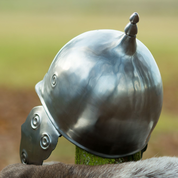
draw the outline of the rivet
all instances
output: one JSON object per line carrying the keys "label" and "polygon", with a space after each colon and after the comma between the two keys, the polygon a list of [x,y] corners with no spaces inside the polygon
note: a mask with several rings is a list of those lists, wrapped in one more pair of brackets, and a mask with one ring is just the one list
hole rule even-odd
{"label": "rivet", "polygon": [[28,156],[26,152],[27,151],[22,150],[21,157],[21,161],[23,164],[27,164],[27,160]]}
{"label": "rivet", "polygon": [[55,87],[57,83],[57,75],[55,74],[54,73],[51,79],[51,83],[52,87]]}
{"label": "rivet", "polygon": [[31,126],[33,129],[37,129],[39,127],[40,123],[40,116],[37,114],[35,114],[33,118],[31,120]]}
{"label": "rivet", "polygon": [[42,149],[46,149],[50,146],[51,142],[50,137],[48,134],[43,134],[43,136],[42,136],[40,141],[40,145]]}

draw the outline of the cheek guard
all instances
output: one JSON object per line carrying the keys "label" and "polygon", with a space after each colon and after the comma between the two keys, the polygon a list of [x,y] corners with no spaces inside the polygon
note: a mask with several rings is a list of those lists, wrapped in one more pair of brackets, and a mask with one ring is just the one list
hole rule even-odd
{"label": "cheek guard", "polygon": [[32,109],[27,118],[25,122],[21,127],[21,135],[20,154],[21,162],[25,164],[32,164],[41,165],[43,162],[43,160],[47,159],[55,148],[57,144],[58,141],[58,137],[61,136],[57,130],[55,128],[49,119],[43,107],[44,106],[37,106]]}

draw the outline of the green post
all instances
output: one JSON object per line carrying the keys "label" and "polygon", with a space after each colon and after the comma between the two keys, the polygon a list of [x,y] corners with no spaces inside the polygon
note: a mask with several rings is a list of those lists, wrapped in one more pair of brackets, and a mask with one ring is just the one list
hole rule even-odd
{"label": "green post", "polygon": [[141,151],[131,156],[124,157],[120,158],[113,159],[103,158],[98,156],[92,155],[94,154],[89,153],[82,149],[76,146],[76,151],[75,164],[93,165],[97,165],[110,164],[115,164],[131,161],[137,161],[141,159]]}

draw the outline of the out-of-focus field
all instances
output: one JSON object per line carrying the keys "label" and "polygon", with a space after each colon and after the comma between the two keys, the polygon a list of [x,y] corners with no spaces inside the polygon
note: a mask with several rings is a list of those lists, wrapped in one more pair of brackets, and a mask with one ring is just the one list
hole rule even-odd
{"label": "out-of-focus field", "polygon": [[[129,16],[135,11],[139,13],[140,17],[140,21],[138,24],[138,33],[137,38],[143,42],[150,50],[155,58],[162,76],[164,89],[164,97],[163,110],[158,123],[153,133],[149,143],[148,149],[144,155],[144,159],[149,157],[166,155],[171,156],[178,156],[178,59],[178,0],[151,0],[147,1],[137,0],[133,1],[129,0],[92,0],[88,1],[74,0],[60,0],[62,1],[53,0],[49,1],[45,0],[28,1],[16,0],[17,1],[10,0],[6,1],[0,1],[0,170],[8,164],[19,162],[19,157],[18,153],[20,138],[20,128],[26,117],[33,107],[40,104],[39,100],[34,90],[35,84],[43,78],[56,54],[61,47],[72,38],[86,31],[97,29],[114,29],[123,31],[126,25],[129,21]],[[56,160],[64,162],[73,163],[75,158],[75,146],[65,139],[60,138],[56,149],[48,160]]]}

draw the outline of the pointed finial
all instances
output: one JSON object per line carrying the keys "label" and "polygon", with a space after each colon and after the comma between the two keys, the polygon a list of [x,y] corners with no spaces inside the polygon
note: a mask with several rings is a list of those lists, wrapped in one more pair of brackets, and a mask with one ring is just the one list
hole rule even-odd
{"label": "pointed finial", "polygon": [[125,28],[125,34],[131,37],[135,37],[138,31],[136,23],[137,24],[139,21],[139,17],[138,13],[134,12],[130,17],[129,21],[130,19],[130,21]]}

